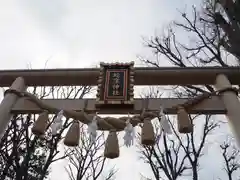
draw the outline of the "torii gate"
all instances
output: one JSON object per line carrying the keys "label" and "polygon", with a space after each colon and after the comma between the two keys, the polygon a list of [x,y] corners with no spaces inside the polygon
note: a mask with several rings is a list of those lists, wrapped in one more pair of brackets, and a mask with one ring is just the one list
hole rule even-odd
{"label": "torii gate", "polygon": [[[6,70],[0,71],[0,87],[11,87],[5,92],[5,96],[0,105],[0,135],[3,134],[10,120],[12,114],[22,114],[33,113],[37,114],[41,113],[40,119],[44,117],[51,113],[54,114],[63,109],[64,115],[79,120],[84,123],[89,123],[89,119],[86,114],[93,114],[97,112],[100,114],[141,114],[129,119],[134,126],[140,122],[144,122],[142,136],[142,142],[146,145],[151,145],[154,137],[151,133],[147,135],[152,129],[151,125],[144,120],[157,116],[160,105],[164,105],[166,114],[179,114],[179,131],[183,133],[188,133],[192,131],[192,127],[187,120],[181,120],[181,117],[186,119],[186,111],[190,114],[226,114],[229,119],[230,124],[238,142],[240,145],[240,104],[237,94],[238,90],[231,86],[240,84],[240,69],[237,67],[231,67],[227,68],[223,67],[189,67],[185,68],[171,67],[154,68],[152,67],[133,67],[134,63],[121,63],[109,64],[101,63],[101,68],[69,69],[15,70]],[[217,91],[201,95],[195,99],[164,98],[146,99],[133,99],[133,86],[136,85],[214,85]],[[48,99],[40,100],[25,91],[28,86],[72,86],[74,85],[80,86],[97,85],[98,87],[97,99]],[[108,139],[117,139],[116,135],[113,130],[119,131],[125,128],[126,118],[118,119],[114,118],[102,119],[98,117],[99,130],[108,130],[111,132]],[[73,141],[77,140],[74,135],[70,136],[69,145],[75,145]],[[115,77],[115,75],[119,75],[117,81],[121,84],[110,84]],[[42,130],[37,129],[35,132],[42,134],[46,127],[40,123]],[[110,153],[109,158],[114,158],[119,156],[119,149],[117,154]],[[120,91],[114,91],[117,87]],[[41,121],[46,123],[46,119]],[[72,130],[77,128],[73,126]],[[113,140],[110,144],[113,146]]]}

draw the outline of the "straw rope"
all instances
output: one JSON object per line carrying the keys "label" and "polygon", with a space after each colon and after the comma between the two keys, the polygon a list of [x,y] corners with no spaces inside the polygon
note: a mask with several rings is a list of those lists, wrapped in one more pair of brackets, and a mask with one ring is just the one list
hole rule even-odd
{"label": "straw rope", "polygon": [[[48,111],[46,112],[56,114],[60,111],[63,110],[64,114],[67,118],[72,118],[81,122],[85,124],[89,124],[95,115],[93,114],[89,114],[85,113],[84,108],[83,110],[79,112],[71,110],[58,109],[58,108],[51,106],[45,103],[34,95],[28,92],[20,92],[16,90],[12,89],[9,89],[5,91],[4,95],[8,94],[6,93],[11,93],[15,94],[20,97],[26,97],[40,108],[43,110]],[[110,130],[115,129],[116,131],[120,131],[124,129],[126,125],[125,121],[126,122],[129,118],[133,126],[135,126],[140,123],[142,123],[144,119],[152,119],[156,117],[158,117],[159,112],[146,112],[144,108],[141,114],[130,117],[126,116],[118,118],[110,117],[103,117],[97,116],[97,118],[98,126],[99,130]],[[195,98],[189,100],[182,104],[179,104],[171,108],[176,108],[176,109],[180,106],[185,108],[187,110],[198,104],[208,98],[209,98],[214,95],[219,95],[227,91],[231,91],[237,94],[239,93],[239,89],[231,87],[229,87],[221,90],[215,91],[209,93],[207,92],[195,97]],[[146,108],[146,103],[143,107],[145,106]]]}

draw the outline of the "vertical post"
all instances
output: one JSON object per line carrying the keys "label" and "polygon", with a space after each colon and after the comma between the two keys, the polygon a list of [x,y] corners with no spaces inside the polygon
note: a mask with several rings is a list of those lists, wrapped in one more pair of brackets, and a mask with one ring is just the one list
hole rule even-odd
{"label": "vertical post", "polygon": [[[18,97],[16,94],[10,93],[6,93],[6,94],[0,105],[0,139],[1,139],[8,125],[11,118],[11,110],[14,105],[18,99]],[[18,77],[13,83],[10,88],[10,89],[20,91],[18,92],[22,92],[26,90],[26,86],[25,85],[24,80],[22,77]]]}
{"label": "vertical post", "polygon": [[[226,91],[222,93],[221,93],[220,97],[222,100],[224,104],[227,111],[227,112],[226,116],[228,117],[231,129],[232,129],[234,135],[235,135],[238,145],[240,145],[240,102],[238,99],[237,95],[232,91]],[[226,88],[232,87],[232,86],[227,77],[223,74],[219,74],[216,78],[216,82],[215,86],[217,90],[220,90]]]}

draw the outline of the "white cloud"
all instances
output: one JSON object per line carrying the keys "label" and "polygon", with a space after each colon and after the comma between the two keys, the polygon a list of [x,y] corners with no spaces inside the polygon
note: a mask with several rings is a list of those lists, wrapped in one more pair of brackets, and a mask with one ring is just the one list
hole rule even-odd
{"label": "white cloud", "polygon": [[76,1],[72,0],[66,1],[52,1],[24,0],[22,1],[11,0],[2,2],[0,18],[1,26],[0,34],[1,38],[0,46],[2,51],[0,57],[4,63],[2,68],[21,68],[26,67],[26,64],[31,62],[35,68],[41,68],[49,57],[51,57],[49,67],[77,67],[85,67],[89,64],[101,61],[127,61],[136,60],[136,54],[142,53],[142,40],[141,36],[148,36],[152,35],[156,27],[161,27],[163,23],[168,21],[176,16],[175,9],[179,4],[173,4],[166,1],[150,0],[144,0],[140,1],[134,0],[130,2],[125,0],[116,2],[108,0],[102,1],[90,0]]}

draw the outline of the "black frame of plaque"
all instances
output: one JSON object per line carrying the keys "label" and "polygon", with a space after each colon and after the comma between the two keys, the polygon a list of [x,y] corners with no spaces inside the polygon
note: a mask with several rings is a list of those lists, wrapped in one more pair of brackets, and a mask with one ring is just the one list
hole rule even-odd
{"label": "black frame of plaque", "polygon": [[119,107],[117,108],[122,107],[124,108],[129,107],[133,107],[134,103],[134,62],[129,62],[131,63],[100,63],[100,72],[98,81],[96,103],[96,107],[114,107],[112,108]]}

